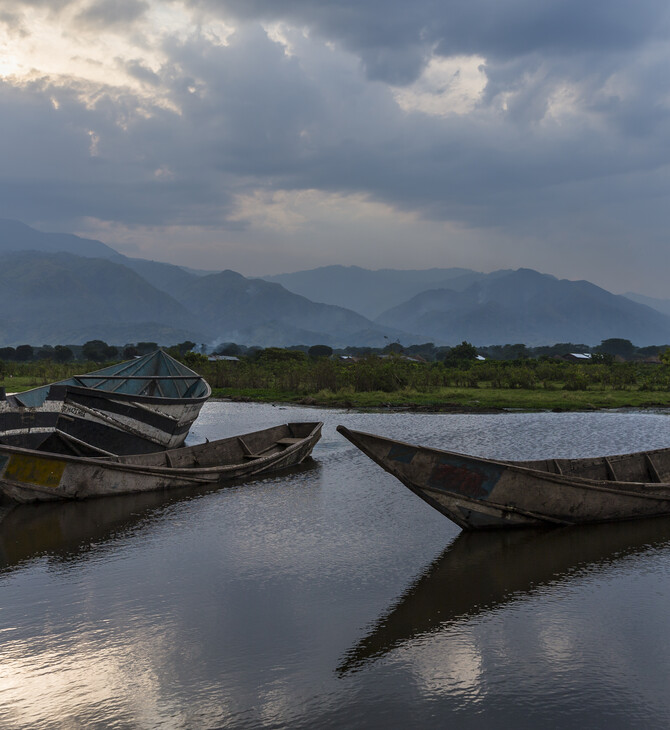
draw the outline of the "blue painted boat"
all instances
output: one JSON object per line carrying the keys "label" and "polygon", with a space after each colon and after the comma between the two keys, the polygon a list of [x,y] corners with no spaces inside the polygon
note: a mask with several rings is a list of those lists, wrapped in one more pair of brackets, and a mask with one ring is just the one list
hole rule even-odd
{"label": "blue painted boat", "polygon": [[211,393],[211,388],[201,376],[159,349],[148,355],[17,394],[0,397],[0,443],[45,451],[78,455],[111,455],[147,453],[181,446],[193,422]]}

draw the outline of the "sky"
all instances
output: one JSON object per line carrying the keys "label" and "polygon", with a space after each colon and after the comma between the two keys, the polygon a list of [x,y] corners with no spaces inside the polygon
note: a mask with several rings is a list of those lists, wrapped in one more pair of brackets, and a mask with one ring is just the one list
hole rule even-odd
{"label": "sky", "polygon": [[355,0],[0,0],[0,217],[17,219],[42,230],[69,232],[100,239],[125,254],[204,269],[232,269],[250,277],[338,264],[377,268],[467,267],[480,271],[527,267],[568,279],[587,279],[614,292],[632,291],[667,298],[670,213],[670,6],[663,0]]}

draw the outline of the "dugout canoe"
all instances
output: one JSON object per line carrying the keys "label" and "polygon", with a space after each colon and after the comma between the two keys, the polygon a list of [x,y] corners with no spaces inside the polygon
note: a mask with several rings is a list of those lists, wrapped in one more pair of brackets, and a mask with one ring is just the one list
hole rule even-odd
{"label": "dugout canoe", "polygon": [[634,519],[670,515],[670,448],[628,454],[578,459],[550,459],[527,461],[507,461],[487,459],[438,449],[414,445],[338,426],[337,430],[369,457],[429,504],[465,530],[570,525]]}
{"label": "dugout canoe", "polygon": [[299,422],[280,425],[259,431],[196,445],[147,454],[106,457],[78,457],[0,445],[0,492],[17,502],[48,501],[59,499],[83,499],[91,497],[144,492],[202,485],[219,485],[232,480],[246,479],[299,464],[309,457],[321,434],[322,422]]}
{"label": "dugout canoe", "polygon": [[147,453],[181,446],[192,424],[211,393],[211,388],[201,376],[159,349],[142,357],[13,395],[0,394],[0,442],[10,446],[76,455],[111,455]]}

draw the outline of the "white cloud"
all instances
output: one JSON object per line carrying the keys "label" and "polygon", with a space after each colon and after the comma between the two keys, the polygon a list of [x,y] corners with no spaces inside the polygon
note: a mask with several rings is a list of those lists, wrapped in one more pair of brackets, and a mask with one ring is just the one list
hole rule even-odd
{"label": "white cloud", "polygon": [[433,57],[425,68],[420,78],[409,86],[401,87],[394,90],[394,96],[400,107],[406,111],[417,111],[436,116],[464,115],[473,111],[483,92],[487,82],[484,58],[477,56],[470,57]]}

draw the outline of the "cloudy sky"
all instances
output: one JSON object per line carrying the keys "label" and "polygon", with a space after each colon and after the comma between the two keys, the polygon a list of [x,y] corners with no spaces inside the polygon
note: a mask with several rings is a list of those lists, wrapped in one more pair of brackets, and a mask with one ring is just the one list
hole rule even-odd
{"label": "cloudy sky", "polygon": [[96,237],[127,254],[209,269],[231,268],[246,275],[265,275],[331,264],[354,264],[370,268],[470,267],[481,271],[525,266],[570,279],[586,278],[615,292],[633,290],[667,298],[670,216],[670,5],[661,0],[335,0],[0,0],[0,217],[15,218],[42,229]]}

